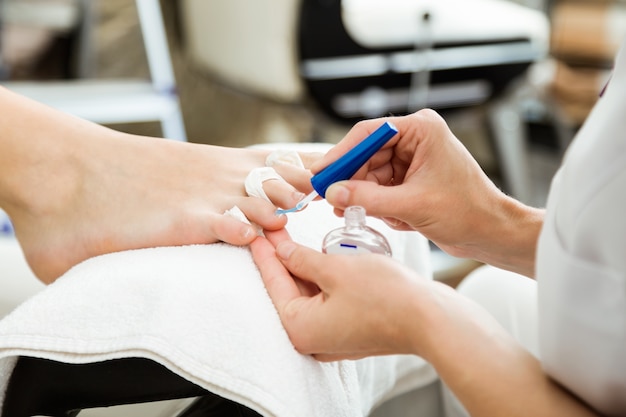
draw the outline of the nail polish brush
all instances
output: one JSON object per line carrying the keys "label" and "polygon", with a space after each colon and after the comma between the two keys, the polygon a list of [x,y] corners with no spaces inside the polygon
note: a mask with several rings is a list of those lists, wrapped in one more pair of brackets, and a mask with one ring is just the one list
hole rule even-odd
{"label": "nail polish brush", "polygon": [[384,145],[398,132],[397,128],[389,122],[386,122],[353,148],[337,160],[329,165],[311,178],[311,183],[314,190],[297,203],[295,207],[288,209],[279,209],[275,211],[277,215],[299,211],[304,208],[318,196],[324,198],[327,188],[334,183],[340,181],[349,179]]}

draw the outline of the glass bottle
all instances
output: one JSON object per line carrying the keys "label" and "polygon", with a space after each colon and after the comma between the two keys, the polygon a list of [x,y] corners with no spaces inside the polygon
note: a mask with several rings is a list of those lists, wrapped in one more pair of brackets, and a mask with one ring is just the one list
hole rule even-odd
{"label": "glass bottle", "polygon": [[350,206],[344,212],[345,226],[331,231],[325,236],[322,245],[322,252],[330,254],[346,254],[377,253],[392,256],[391,248],[386,238],[381,233],[366,225],[366,213],[364,208],[360,206]]}

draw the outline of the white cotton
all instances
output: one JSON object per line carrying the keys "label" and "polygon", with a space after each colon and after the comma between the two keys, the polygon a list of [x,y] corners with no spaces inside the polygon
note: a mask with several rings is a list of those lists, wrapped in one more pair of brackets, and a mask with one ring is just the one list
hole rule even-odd
{"label": "white cotton", "polygon": [[271,201],[263,189],[263,182],[270,180],[278,180],[285,181],[272,167],[259,167],[250,171],[245,181],[245,186],[246,192],[249,196],[261,198],[271,202]]}
{"label": "white cotton", "polygon": [[278,164],[285,164],[292,165],[304,169],[304,165],[298,153],[294,150],[283,149],[279,149],[274,151],[268,155],[265,162],[267,167],[272,167]]}

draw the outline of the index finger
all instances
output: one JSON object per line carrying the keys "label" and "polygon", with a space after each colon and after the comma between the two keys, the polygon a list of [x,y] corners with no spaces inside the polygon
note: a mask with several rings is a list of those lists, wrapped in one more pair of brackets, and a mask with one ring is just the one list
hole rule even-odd
{"label": "index finger", "polygon": [[299,288],[289,272],[283,265],[276,255],[274,246],[266,238],[259,236],[250,245],[251,250],[254,261],[259,269],[262,279],[270,297],[278,311],[283,311],[285,305],[292,300],[301,296]]}
{"label": "index finger", "polygon": [[[385,122],[394,120],[391,118],[378,118],[380,119],[365,120],[361,121],[354,125],[342,140],[325,154],[322,158],[311,165],[311,172],[316,173],[338,159],[343,155],[353,148],[371,134]],[[396,139],[392,138],[388,143],[384,145],[382,149],[389,148]]]}

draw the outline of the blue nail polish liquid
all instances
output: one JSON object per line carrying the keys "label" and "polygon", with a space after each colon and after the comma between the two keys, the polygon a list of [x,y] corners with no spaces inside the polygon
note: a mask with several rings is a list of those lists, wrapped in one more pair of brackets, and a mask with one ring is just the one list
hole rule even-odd
{"label": "blue nail polish liquid", "polygon": [[13,236],[14,234],[14,230],[11,222],[8,216],[4,211],[0,210],[0,237],[3,236]]}

